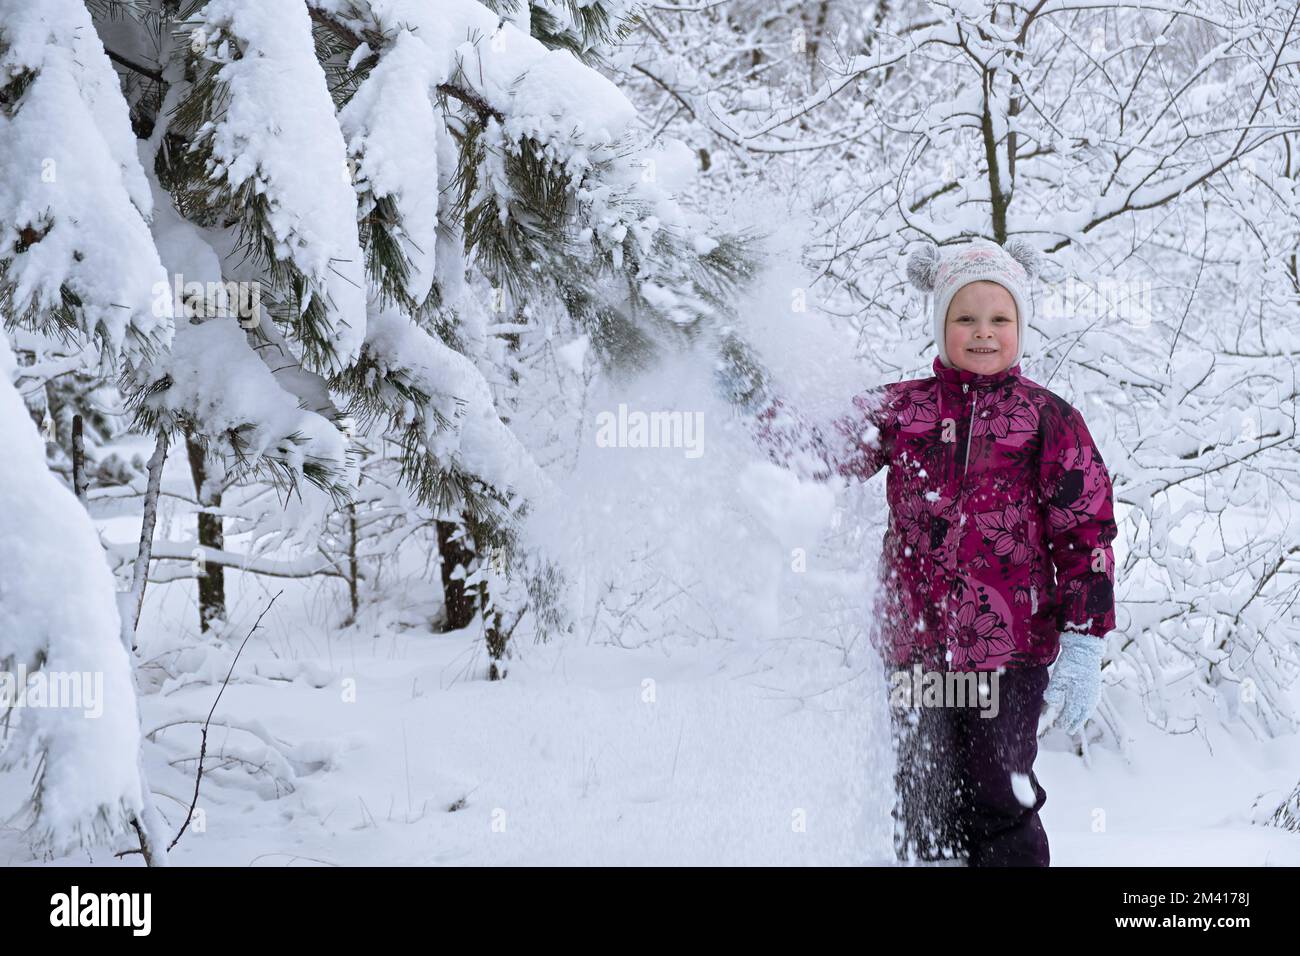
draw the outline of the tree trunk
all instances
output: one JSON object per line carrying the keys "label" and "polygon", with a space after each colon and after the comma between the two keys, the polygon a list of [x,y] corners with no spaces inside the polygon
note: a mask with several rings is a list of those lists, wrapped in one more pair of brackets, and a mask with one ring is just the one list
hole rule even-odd
{"label": "tree trunk", "polygon": [[[147,580],[159,499],[162,473],[167,451],[166,433],[160,433],[153,453],[148,464],[148,477],[139,547],[133,570],[131,590],[119,595],[122,640],[128,650],[137,702],[139,698],[139,681],[134,652],[137,648],[135,638]],[[141,745],[137,755],[137,769],[142,795],[142,812],[131,821],[140,841],[142,853],[148,866],[168,866],[165,824],[153,801],[153,796],[144,767],[143,750],[145,741],[142,728]]]}
{"label": "tree trunk", "polygon": [[[475,620],[476,604],[475,596],[467,591],[464,581],[475,555],[473,550],[464,546],[464,537],[452,540],[453,534],[462,527],[454,522],[438,521],[436,525],[440,559],[440,571],[444,594],[445,616],[443,632],[459,630],[470,625]],[[458,565],[463,568],[459,579],[453,579],[452,575]]]}
{"label": "tree trunk", "polygon": [[[452,540],[452,535],[463,527],[453,522],[438,521],[436,525],[441,563],[440,569],[444,593],[445,615],[444,632],[459,630],[470,625],[478,618],[482,619],[489,658],[489,680],[504,679],[505,671],[502,665],[511,631],[502,629],[502,612],[492,606],[486,580],[482,580],[473,588],[466,588],[465,581],[475,557],[485,559],[471,548],[465,546],[465,536]],[[458,565],[462,571],[458,578],[451,577]]]}
{"label": "tree trunk", "polygon": [[349,533],[348,552],[348,579],[350,606],[350,612],[344,626],[349,626],[356,621],[359,609],[358,588],[359,569],[358,554],[358,534],[355,502],[350,502],[346,507]]}
{"label": "tree trunk", "polygon": [[[207,632],[215,618],[225,619],[226,607],[224,585],[224,565],[205,563],[203,572],[198,578],[198,601],[201,632]],[[219,491],[205,491],[205,483],[208,476],[202,447],[187,433],[186,442],[190,470],[199,504],[203,507],[220,507],[222,496]],[[223,518],[219,515],[201,513],[197,515],[198,521],[198,541],[201,546],[217,550],[224,550]]]}
{"label": "tree trunk", "polygon": [[502,630],[502,614],[500,610],[492,607],[486,581],[481,581],[479,587],[480,609],[483,619],[485,631],[485,641],[489,655],[489,681],[504,679],[505,673],[500,662],[504,659],[509,633]]}
{"label": "tree trunk", "polygon": [[75,495],[84,507],[87,503],[85,471],[85,461],[83,427],[83,420],[81,414],[76,414],[73,418],[72,451],[73,485]]}

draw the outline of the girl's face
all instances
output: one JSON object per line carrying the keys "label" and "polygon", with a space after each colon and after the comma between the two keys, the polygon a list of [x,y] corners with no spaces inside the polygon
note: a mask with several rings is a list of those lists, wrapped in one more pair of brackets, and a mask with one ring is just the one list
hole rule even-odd
{"label": "girl's face", "polygon": [[1018,343],[1017,315],[1015,301],[1008,290],[997,282],[977,281],[962,286],[950,302],[946,316],[945,345],[949,360],[958,368],[982,374],[995,374],[1009,367],[1016,354]]}

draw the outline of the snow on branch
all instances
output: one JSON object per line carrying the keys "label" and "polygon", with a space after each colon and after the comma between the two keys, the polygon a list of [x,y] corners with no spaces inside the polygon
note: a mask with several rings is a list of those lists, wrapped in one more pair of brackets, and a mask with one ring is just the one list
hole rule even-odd
{"label": "snow on branch", "polygon": [[[0,568],[0,665],[6,673],[0,679],[26,674],[25,684],[0,683],[0,710],[17,715],[16,730],[0,754],[0,766],[11,768],[32,758],[40,758],[31,804],[36,840],[58,850],[81,844],[103,843],[124,831],[143,808],[137,760],[141,734],[130,662],[120,636],[115,584],[92,522],[75,497],[46,468],[43,443],[10,379],[15,366],[6,338],[0,334],[0,446],[6,450],[0,476]],[[15,707],[33,684],[78,691],[76,703],[47,696],[41,705],[30,699]]]}
{"label": "snow on branch", "polygon": [[355,360],[365,333],[365,282],[363,262],[356,226],[356,201],[346,161],[345,149],[324,73],[315,53],[310,19],[301,0],[212,0],[190,21],[192,49],[198,46],[201,76],[179,114],[181,128],[194,126],[194,151],[204,159],[203,181],[223,180],[234,211],[244,217],[253,252],[293,291],[296,331],[308,363],[323,373],[338,371]]}
{"label": "snow on branch", "polygon": [[140,422],[148,428],[187,428],[205,440],[218,440],[251,466],[262,464],[277,466],[292,475],[301,475],[325,489],[335,485],[346,468],[346,437],[325,417],[301,406],[297,397],[284,389],[273,373],[251,348],[244,330],[234,321],[216,318],[197,325],[184,323],[178,327],[171,351],[140,369],[139,379],[147,384],[135,401]]}
{"label": "snow on branch", "polygon": [[424,453],[443,469],[463,472],[503,492],[510,490],[529,500],[544,492],[546,480],[531,456],[497,414],[487,382],[469,359],[439,341],[397,310],[376,304],[371,314],[361,363],[371,411],[386,410],[394,427],[416,427]]}
{"label": "snow on branch", "polygon": [[97,336],[104,345],[103,358],[112,363],[124,349],[129,360],[165,344],[171,333],[171,308],[157,308],[151,290],[165,275],[145,222],[153,208],[118,79],[84,5],[76,0],[0,0],[0,170],[0,305],[11,323]]}

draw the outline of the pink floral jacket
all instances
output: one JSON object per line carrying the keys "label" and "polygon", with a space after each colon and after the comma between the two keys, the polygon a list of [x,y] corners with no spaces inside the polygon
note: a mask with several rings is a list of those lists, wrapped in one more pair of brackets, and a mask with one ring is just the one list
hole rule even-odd
{"label": "pink floral jacket", "polygon": [[824,481],[834,473],[864,481],[889,464],[886,493],[890,511],[880,567],[872,641],[895,667],[918,662],[932,670],[975,671],[1053,663],[1059,652],[1059,633],[1067,629],[1104,637],[1115,625],[1113,540],[1116,534],[1110,476],[1079,411],[1048,389],[1022,376],[1019,364],[992,376],[948,367],[935,358],[933,377],[890,383],[854,397],[855,411],[839,420],[830,434],[823,434],[774,399],[757,413],[758,438],[773,460]]}

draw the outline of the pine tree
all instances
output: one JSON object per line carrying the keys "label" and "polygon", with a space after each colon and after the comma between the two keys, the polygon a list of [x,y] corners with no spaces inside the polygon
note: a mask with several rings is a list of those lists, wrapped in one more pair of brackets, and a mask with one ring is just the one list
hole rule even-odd
{"label": "pine tree", "polygon": [[[424,3],[411,0],[98,0],[0,1],[0,309],[8,335],[40,339],[30,358],[41,367],[53,340],[94,346],[99,375],[124,393],[135,429],[155,442],[144,511],[155,515],[166,451],[184,446],[200,505],[212,509],[237,486],[268,481],[283,493],[325,501],[355,517],[364,445],[397,453],[369,455],[375,476],[401,484],[420,513],[405,520],[457,541],[460,586],[483,620],[492,676],[501,676],[510,636],[527,613],[542,635],[565,628],[562,577],[537,542],[523,542],[519,522],[548,490],[548,479],[511,424],[534,401],[517,375],[545,314],[585,341],[604,375],[640,369],[713,336],[755,264],[745,236],[716,236],[657,184],[653,156],[635,143],[632,105],[600,71],[600,49],[631,27],[630,7],[612,3]],[[222,517],[201,518],[201,627],[221,615]],[[122,597],[124,635],[132,641],[151,555],[170,560],[178,550],[147,535],[133,563],[132,590]],[[364,559],[353,546],[348,573],[331,554],[331,573],[351,579],[353,610]]]}
{"label": "pine tree", "polygon": [[[149,291],[164,274],[145,221],[152,205],[117,79],[83,4],[71,0],[0,3],[0,209],[0,311],[9,334],[28,333],[32,338],[74,340],[93,351],[101,367],[131,370],[167,345],[172,329],[171,309],[156,310]],[[35,757],[40,761],[30,805],[38,841],[53,849],[100,841],[133,824],[152,863],[162,835],[139,757],[140,729],[111,577],[87,514],[47,471],[35,429],[12,386],[13,359],[7,340],[0,349],[0,423],[12,458],[6,468],[1,534],[7,578],[5,601],[1,602],[0,662],[42,670],[102,673],[112,705],[104,720],[84,720],[62,708],[34,708],[22,713],[18,736],[5,751],[5,763]]]}

